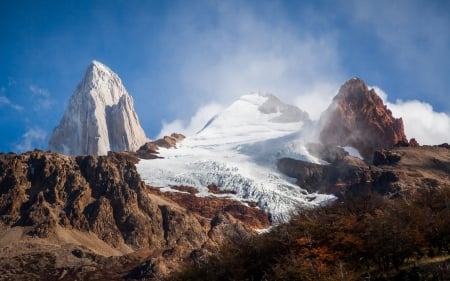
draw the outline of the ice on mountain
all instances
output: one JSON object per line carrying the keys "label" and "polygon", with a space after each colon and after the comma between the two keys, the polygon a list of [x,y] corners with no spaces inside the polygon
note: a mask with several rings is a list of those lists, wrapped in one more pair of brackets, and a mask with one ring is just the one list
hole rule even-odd
{"label": "ice on mountain", "polygon": [[311,207],[333,199],[333,195],[317,194],[310,194],[305,190],[293,183],[293,179],[287,177],[279,172],[276,168],[276,160],[282,157],[290,157],[316,163],[323,163],[309,153],[305,147],[305,141],[309,137],[301,130],[306,128],[310,129],[310,121],[300,109],[284,104],[273,96],[255,94],[243,96],[222,112],[209,121],[199,133],[188,137],[178,144],[178,149],[168,149],[160,148],[159,153],[165,159],[141,160],[137,165],[138,171],[145,182],[156,187],[164,187],[180,185],[193,186],[199,190],[198,196],[216,196],[208,192],[207,185],[214,184],[223,190],[230,190],[235,192],[234,198],[241,200],[251,200],[257,203],[259,207],[269,212],[275,221],[283,221],[289,218],[290,213],[298,206]]}

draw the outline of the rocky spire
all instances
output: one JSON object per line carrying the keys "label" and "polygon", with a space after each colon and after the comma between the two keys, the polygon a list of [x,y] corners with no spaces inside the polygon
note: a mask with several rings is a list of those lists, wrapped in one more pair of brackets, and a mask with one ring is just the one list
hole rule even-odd
{"label": "rocky spire", "polygon": [[135,151],[147,141],[146,137],[133,106],[133,100],[126,90],[117,74],[106,66],[97,61],[92,61],[83,78],[72,95],[63,117],[58,126],[54,129],[49,142],[49,149],[58,152],[71,155],[90,154],[105,155],[109,151]]}
{"label": "rocky spire", "polygon": [[351,146],[357,149],[365,159],[369,161],[372,159],[374,151],[381,148],[389,148],[398,144],[408,144],[404,131],[403,122],[401,118],[394,118],[391,111],[384,104],[382,100],[373,89],[369,89],[362,79],[356,78],[352,78],[341,87],[338,94],[334,98],[332,103],[320,118],[323,126],[320,135],[320,139],[322,143],[326,144],[346,146]]}

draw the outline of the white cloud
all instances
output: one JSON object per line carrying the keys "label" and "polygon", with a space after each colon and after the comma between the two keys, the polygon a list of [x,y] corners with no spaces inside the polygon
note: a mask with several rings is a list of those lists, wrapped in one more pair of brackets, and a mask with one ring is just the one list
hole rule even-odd
{"label": "white cloud", "polygon": [[15,151],[22,152],[28,151],[34,149],[34,148],[42,146],[45,140],[47,135],[46,131],[40,128],[31,128],[22,135],[22,139],[19,143],[15,145]]}
{"label": "white cloud", "polygon": [[338,89],[335,84],[331,84],[323,83],[324,84],[317,85],[306,94],[296,97],[294,104],[303,110],[307,112],[312,120],[319,120],[320,116],[328,107],[331,103],[333,98],[337,93]]}
{"label": "white cloud", "polygon": [[[214,20],[203,25],[196,24],[197,19],[192,19],[193,15],[179,11],[173,24],[168,27],[165,33],[175,35],[166,39],[172,49],[168,51],[177,62],[177,68],[173,73],[180,82],[183,94],[179,98],[178,108],[173,109],[178,114],[198,108],[204,104],[214,102],[223,105],[229,104],[244,94],[255,92],[271,93],[288,103],[295,103],[313,116],[319,115],[315,112],[322,109],[343,80],[344,75],[339,63],[337,37],[333,30],[320,33],[312,33],[293,25],[281,16],[268,18],[242,3],[237,4],[231,1],[212,5],[210,14],[214,14]],[[272,3],[268,15],[281,14],[276,3]]]}
{"label": "white cloud", "polygon": [[[0,96],[0,106],[5,105],[10,107],[18,111],[22,111],[23,109],[23,107],[19,105],[14,103],[9,99],[5,96]],[[2,92],[4,92],[3,90]]]}
{"label": "white cloud", "polygon": [[162,122],[162,128],[158,136],[158,139],[166,135],[169,135],[175,132],[184,134],[188,136],[196,133],[201,130],[210,119],[217,114],[223,110],[223,106],[213,103],[199,108],[192,118],[187,122],[182,121],[184,120],[179,119],[169,122]]}
{"label": "white cloud", "polygon": [[445,142],[450,143],[450,116],[442,112],[436,112],[430,104],[416,100],[405,101],[399,100],[392,102],[388,101],[388,95],[378,87],[375,86],[374,89],[383,100],[387,106],[393,113],[394,117],[403,119],[405,129],[405,133],[408,138],[415,138],[420,144],[429,145],[441,144]]}
{"label": "white cloud", "polygon": [[387,106],[393,112],[394,116],[402,117],[405,125],[405,132],[408,138],[414,137],[421,144],[426,144],[431,145],[436,144],[440,144],[445,142],[450,143],[450,116],[442,112],[435,112],[430,104],[416,100],[410,101],[404,101],[398,100],[394,103],[388,103]]}

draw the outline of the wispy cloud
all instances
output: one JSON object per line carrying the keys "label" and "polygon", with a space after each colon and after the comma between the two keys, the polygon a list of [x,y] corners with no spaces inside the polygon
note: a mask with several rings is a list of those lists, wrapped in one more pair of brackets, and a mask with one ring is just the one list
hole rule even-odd
{"label": "wispy cloud", "polygon": [[[0,95],[0,107],[3,106],[7,106],[17,111],[22,111],[24,108],[20,105],[14,103],[8,98],[6,96]],[[4,91],[3,87],[1,93],[5,92]]]}
{"label": "wispy cloud", "polygon": [[14,150],[18,152],[23,152],[31,150],[37,147],[43,147],[44,142],[47,136],[47,132],[45,130],[35,127],[37,128],[32,128],[28,130],[22,135],[21,140],[21,141],[14,146]]}
{"label": "wispy cloud", "polygon": [[[180,115],[191,110],[190,114],[205,112],[211,102],[224,107],[242,95],[254,92],[272,93],[286,102],[296,104],[316,119],[328,104],[345,75],[340,67],[336,36],[333,31],[317,34],[304,31],[279,17],[268,20],[264,15],[240,2],[237,10],[232,1],[209,7],[214,18],[206,24],[201,25],[194,19],[195,13],[179,11],[174,21],[165,33],[174,35],[167,39],[171,49],[167,51],[174,55],[178,68],[172,73],[180,82],[183,95],[177,96],[178,108],[173,108],[179,116],[174,119],[187,118]],[[267,14],[281,13],[274,2]],[[170,125],[184,128],[179,121],[166,123],[163,132]]]}
{"label": "wispy cloud", "polygon": [[50,92],[47,89],[38,87],[38,86],[32,84],[32,85],[29,86],[29,89],[34,95],[48,98],[50,96]]}
{"label": "wispy cloud", "polygon": [[31,84],[33,85],[29,85],[29,89],[32,93],[35,100],[34,107],[35,110],[44,110],[48,109],[52,106],[54,102],[48,89],[39,87],[35,85]]}
{"label": "wispy cloud", "polygon": [[173,121],[169,122],[162,121],[162,128],[158,136],[158,139],[166,135],[169,135],[175,132],[178,133],[182,133],[188,135],[188,136],[196,133],[214,116],[220,112],[224,109],[222,105],[216,104],[208,104],[208,105],[201,107],[188,122],[181,119],[177,119]]}

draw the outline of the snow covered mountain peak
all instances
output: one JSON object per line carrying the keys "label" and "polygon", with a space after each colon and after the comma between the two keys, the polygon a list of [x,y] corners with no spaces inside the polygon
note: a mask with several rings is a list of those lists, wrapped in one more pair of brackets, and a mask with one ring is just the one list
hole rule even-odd
{"label": "snow covered mountain peak", "polygon": [[243,95],[223,111],[212,118],[204,127],[200,132],[190,138],[199,143],[218,145],[222,143],[227,143],[231,144],[255,142],[267,139],[279,137],[298,131],[305,123],[310,121],[307,113],[295,106],[286,104],[282,102],[276,97],[272,95],[256,94]]}
{"label": "snow covered mountain peak", "polygon": [[88,67],[83,78],[72,95],[63,117],[60,123],[53,132],[49,142],[49,149],[66,154],[78,155],[83,154],[92,154],[105,155],[109,151],[122,151],[129,150],[134,151],[147,141],[146,137],[133,106],[133,99],[127,92],[119,76],[106,66],[94,59]]}
{"label": "snow covered mountain peak", "polygon": [[84,77],[82,81],[79,85],[79,92],[90,95],[94,98],[105,105],[117,104],[119,100],[124,94],[128,95],[126,90],[123,85],[121,80],[117,74],[113,72],[110,68],[103,64],[95,60],[93,60],[87,69],[85,73]]}
{"label": "snow covered mountain peak", "polygon": [[188,136],[181,142],[177,144],[177,149],[168,149],[160,148],[159,152],[163,159],[147,160],[142,160],[138,163],[137,167],[142,179],[152,186],[161,187],[163,191],[175,191],[170,186],[192,186],[199,190],[198,196],[218,196],[208,192],[207,185],[215,184],[219,189],[232,191],[235,199],[243,201],[255,201],[259,207],[269,212],[275,221],[287,220],[291,211],[299,205],[308,206],[315,206],[333,198],[333,196],[320,194],[310,194],[296,185],[294,181],[283,175],[277,169],[276,164],[278,159],[282,157],[289,157],[317,163],[322,163],[310,154],[305,147],[303,134],[307,134],[311,122],[306,114],[297,107],[285,104],[273,95],[252,94],[243,96],[209,121],[200,132],[192,136]]}

